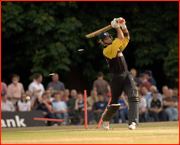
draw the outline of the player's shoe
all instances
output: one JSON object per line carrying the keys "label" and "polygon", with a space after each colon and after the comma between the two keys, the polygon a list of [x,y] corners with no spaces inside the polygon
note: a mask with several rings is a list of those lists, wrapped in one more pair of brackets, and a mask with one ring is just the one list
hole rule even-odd
{"label": "player's shoe", "polygon": [[104,130],[109,130],[109,122],[107,121],[103,121],[102,123]]}
{"label": "player's shoe", "polygon": [[136,123],[134,122],[133,121],[131,125],[129,125],[129,129],[131,130],[135,130],[136,128]]}

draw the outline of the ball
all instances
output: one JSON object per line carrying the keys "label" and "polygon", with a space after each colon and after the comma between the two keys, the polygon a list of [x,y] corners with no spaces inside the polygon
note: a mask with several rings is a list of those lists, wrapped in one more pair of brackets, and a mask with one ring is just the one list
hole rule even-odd
{"label": "ball", "polygon": [[28,96],[27,95],[26,100],[30,100],[30,97]]}

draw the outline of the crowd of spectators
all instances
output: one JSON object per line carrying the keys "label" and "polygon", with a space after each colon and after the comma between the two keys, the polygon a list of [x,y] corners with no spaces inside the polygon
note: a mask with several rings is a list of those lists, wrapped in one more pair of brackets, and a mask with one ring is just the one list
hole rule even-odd
{"label": "crowd of spectators", "polygon": [[[84,124],[84,103],[83,94],[80,92],[78,92],[74,89],[70,90],[65,87],[63,82],[59,81],[59,77],[56,72],[52,77],[52,82],[49,82],[46,89],[44,87],[42,83],[43,77],[41,74],[36,74],[33,81],[29,85],[27,91],[24,91],[23,84],[19,82],[21,78],[17,75],[12,75],[12,83],[7,86],[5,82],[1,82],[1,112],[24,111],[41,110],[45,118],[60,119],[66,120],[63,122],[55,122],[51,121],[47,124],[51,126],[60,125],[80,125]],[[148,70],[136,77],[136,70],[131,68],[130,72],[132,73],[138,93],[139,101],[139,122],[166,121],[175,121],[179,120],[179,91],[177,87],[172,89],[167,86],[162,86],[162,95],[156,86],[156,82],[152,75],[152,71]],[[92,89],[87,99],[87,117],[88,124],[97,124],[101,118],[102,114],[107,106],[108,102],[111,97],[111,91],[109,83],[103,79],[103,73],[99,72],[97,76],[97,80],[94,81]],[[128,96],[123,92],[121,96],[119,96],[119,102],[121,106],[116,114],[112,119],[111,123],[127,123],[129,111],[128,108]],[[31,100],[27,101],[25,97],[30,96]]]}

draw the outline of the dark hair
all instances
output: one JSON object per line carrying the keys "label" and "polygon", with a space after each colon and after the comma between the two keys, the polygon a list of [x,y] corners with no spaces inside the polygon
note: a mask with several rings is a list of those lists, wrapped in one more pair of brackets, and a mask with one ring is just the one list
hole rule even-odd
{"label": "dark hair", "polygon": [[47,95],[45,91],[42,95],[42,96]]}
{"label": "dark hair", "polygon": [[78,92],[77,95],[79,94],[83,95],[82,92]]}
{"label": "dark hair", "polygon": [[[25,95],[27,94],[23,93],[21,95],[21,102],[23,102],[22,97],[23,95],[27,96]],[[27,102],[26,98],[25,101],[26,102]]]}
{"label": "dark hair", "polygon": [[55,95],[53,96],[60,95],[59,92],[57,92],[53,94]]}
{"label": "dark hair", "polygon": [[19,79],[21,78],[17,75],[15,73],[12,77],[12,79],[16,77]]}
{"label": "dark hair", "polygon": [[102,72],[98,72],[97,76],[100,77],[104,76],[103,75],[103,73]]}
{"label": "dark hair", "polygon": [[38,79],[41,75],[42,74],[38,73],[35,75],[35,79]]}
{"label": "dark hair", "polygon": [[103,94],[102,93],[98,93],[98,96],[103,96]]}

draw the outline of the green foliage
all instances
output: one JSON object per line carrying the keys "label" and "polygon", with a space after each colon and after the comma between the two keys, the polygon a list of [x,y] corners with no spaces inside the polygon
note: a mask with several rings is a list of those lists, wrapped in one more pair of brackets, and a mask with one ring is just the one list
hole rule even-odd
{"label": "green foliage", "polygon": [[[87,77],[89,82],[92,82],[96,77],[97,71],[103,71],[107,80],[109,73],[107,65],[102,54],[102,47],[98,43],[98,37],[88,39],[84,36],[110,24],[111,20],[115,17],[124,17],[131,36],[130,46],[124,51],[126,58],[131,59],[128,54],[132,52],[136,62],[131,62],[133,67],[142,67],[151,65],[155,65],[157,61],[161,60],[165,61],[164,68],[166,76],[170,79],[174,79],[178,77],[178,69],[177,65],[178,59],[178,38],[178,16],[178,2],[70,2],[62,2],[64,1],[56,2],[51,1],[47,2],[15,2],[5,1],[1,3],[2,20],[1,18],[2,54],[2,71],[12,72],[18,68],[23,68],[27,70],[32,74],[30,78],[37,72],[42,73],[46,78],[50,72],[70,72],[72,67],[78,67],[82,74]],[[116,31],[112,29],[109,31],[114,38],[116,35]],[[77,49],[85,49],[85,52],[78,52]]]}

